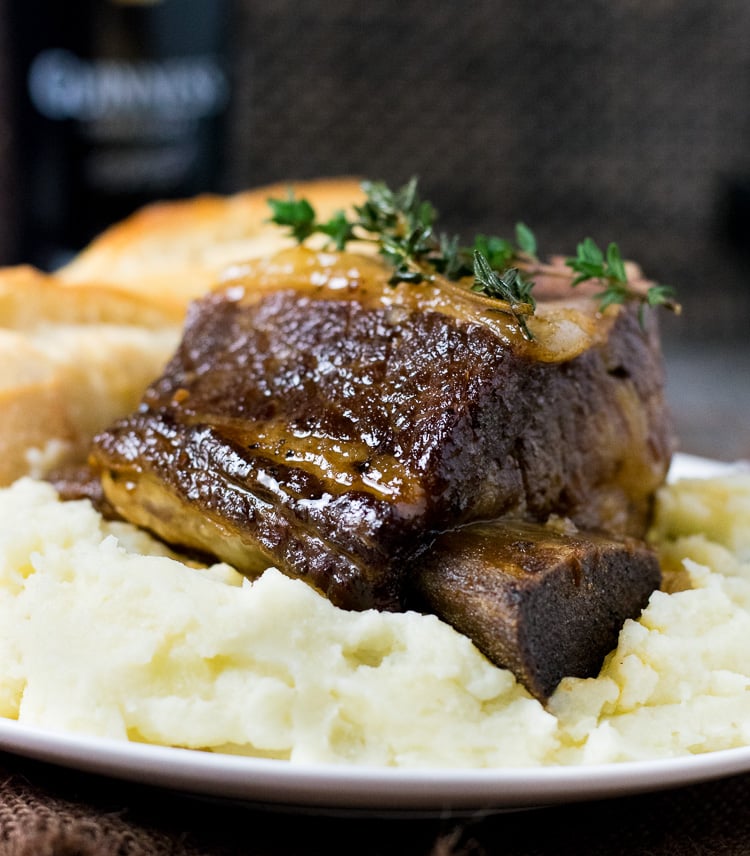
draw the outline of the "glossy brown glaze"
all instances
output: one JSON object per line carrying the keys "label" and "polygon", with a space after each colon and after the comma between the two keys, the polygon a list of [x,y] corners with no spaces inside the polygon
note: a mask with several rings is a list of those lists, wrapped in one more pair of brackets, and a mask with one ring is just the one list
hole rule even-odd
{"label": "glossy brown glaze", "polygon": [[543,303],[530,323],[535,341],[525,341],[511,317],[459,284],[387,285],[388,270],[375,258],[299,250],[233,273],[223,288],[192,305],[178,353],[146,394],[140,410],[97,438],[91,460],[101,471],[105,494],[120,514],[171,542],[213,553],[251,575],[270,564],[308,580],[341,606],[400,608],[407,563],[427,548],[437,533],[473,520],[512,514],[538,521],[553,513],[569,516],[582,526],[642,535],[653,490],[663,481],[673,443],[664,410],[658,338],[650,317],[644,332],[633,311],[616,309],[602,318],[586,297]]}

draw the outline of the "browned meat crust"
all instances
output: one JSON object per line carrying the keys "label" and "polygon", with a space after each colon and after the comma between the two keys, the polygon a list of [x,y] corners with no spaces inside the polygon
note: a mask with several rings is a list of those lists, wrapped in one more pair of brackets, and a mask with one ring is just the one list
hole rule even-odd
{"label": "browned meat crust", "polygon": [[561,360],[528,346],[495,316],[436,303],[433,288],[401,285],[394,289],[371,267],[321,282],[307,272],[302,287],[293,273],[264,292],[260,274],[201,299],[190,310],[181,346],[162,377],[147,391],[140,410],[96,438],[92,459],[102,473],[105,495],[120,514],[171,542],[212,553],[252,575],[271,564],[309,581],[342,607],[400,608],[407,564],[427,548],[437,533],[470,521],[508,515],[542,521],[552,513],[569,516],[580,526],[642,536],[654,488],[664,479],[673,445],[663,403],[661,356],[652,318],[643,330],[634,310],[620,308],[596,322],[598,332],[576,357]]}

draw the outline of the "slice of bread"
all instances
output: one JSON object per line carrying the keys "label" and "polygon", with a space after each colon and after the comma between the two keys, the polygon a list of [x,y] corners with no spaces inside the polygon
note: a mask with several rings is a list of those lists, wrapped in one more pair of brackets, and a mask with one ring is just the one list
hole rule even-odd
{"label": "slice of bread", "polygon": [[47,469],[65,463],[85,460],[91,436],[135,407],[148,383],[158,374],[173,351],[178,337],[177,330],[156,330],[124,325],[42,325],[32,334],[0,329],[0,486],[27,474],[42,476]]}
{"label": "slice of bread", "polygon": [[323,220],[363,199],[357,180],[343,178],[266,186],[227,197],[204,196],[189,200],[152,204],[110,228],[55,275],[45,274],[27,265],[0,269],[0,484],[7,484],[24,474],[42,475],[51,466],[84,460],[91,436],[135,407],[148,383],[160,374],[176,345],[188,302],[216,285],[227,266],[270,254],[293,243],[284,230],[269,222],[268,197],[284,198],[290,190],[309,199]]}
{"label": "slice of bread", "polygon": [[[32,344],[24,334],[15,331],[0,329],[0,485],[8,484],[23,475],[36,471],[40,457],[54,449],[55,457],[61,457],[70,453],[75,442],[74,432],[68,418],[65,401],[65,391],[60,383],[54,362]],[[35,463],[33,450],[38,450]]]}
{"label": "slice of bread", "polygon": [[169,313],[128,293],[97,286],[63,287],[56,278],[28,266],[0,269],[0,484],[7,484],[25,474],[42,475],[48,467],[85,458],[91,436],[135,407],[146,385],[161,371],[179,339],[179,326]]}

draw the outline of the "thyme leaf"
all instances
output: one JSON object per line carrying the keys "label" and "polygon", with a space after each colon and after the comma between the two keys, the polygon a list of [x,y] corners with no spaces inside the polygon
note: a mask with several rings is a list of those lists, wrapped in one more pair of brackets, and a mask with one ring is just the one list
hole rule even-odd
{"label": "thyme leaf", "polygon": [[355,239],[355,235],[353,229],[353,224],[348,221],[344,211],[339,211],[328,221],[317,225],[317,231],[328,236],[332,241],[336,249],[340,251],[344,250],[347,243]]}
{"label": "thyme leaf", "polygon": [[491,267],[495,270],[502,270],[512,265],[516,255],[516,251],[512,243],[506,239],[494,236],[487,236],[479,234],[475,239],[473,247],[473,252],[478,252],[486,258]]}
{"label": "thyme leaf", "polygon": [[521,251],[532,258],[536,258],[537,250],[537,244],[535,235],[528,226],[521,222],[518,222],[515,227],[516,237],[516,242]]}
{"label": "thyme leaf", "polygon": [[649,286],[645,292],[634,288],[628,280],[626,268],[617,244],[611,242],[604,253],[592,238],[588,237],[577,246],[577,256],[566,259],[567,266],[577,275],[572,282],[572,287],[591,279],[600,281],[604,288],[598,295],[600,311],[604,311],[608,306],[634,301],[640,303],[640,317],[643,324],[643,311],[646,306],[663,306],[679,314],[681,308],[675,299],[675,291],[671,286],[660,284]]}
{"label": "thyme leaf", "polygon": [[308,200],[295,198],[293,193],[290,189],[287,199],[268,199],[267,201],[273,213],[270,221],[278,225],[289,227],[291,236],[300,244],[318,230],[315,212]]}

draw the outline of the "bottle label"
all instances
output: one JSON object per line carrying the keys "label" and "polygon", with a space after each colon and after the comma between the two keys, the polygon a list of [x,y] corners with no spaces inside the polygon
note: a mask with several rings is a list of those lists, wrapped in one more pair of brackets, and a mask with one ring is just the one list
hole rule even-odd
{"label": "bottle label", "polygon": [[42,52],[35,58],[29,70],[28,83],[31,100],[41,114],[52,120],[75,119],[84,122],[125,114],[151,114],[172,119],[199,119],[218,114],[226,104],[230,90],[226,75],[215,59],[209,56],[202,56],[154,61],[128,61],[113,59],[86,61],[63,49],[50,49]]}
{"label": "bottle label", "polygon": [[214,57],[203,55],[158,60],[82,59],[66,49],[53,48],[39,53],[29,68],[28,89],[32,104],[42,116],[54,122],[70,121],[81,146],[81,179],[93,192],[118,195],[135,194],[164,195],[179,192],[200,167],[202,139],[198,130],[200,123],[221,113],[229,100],[229,83],[225,72]]}

